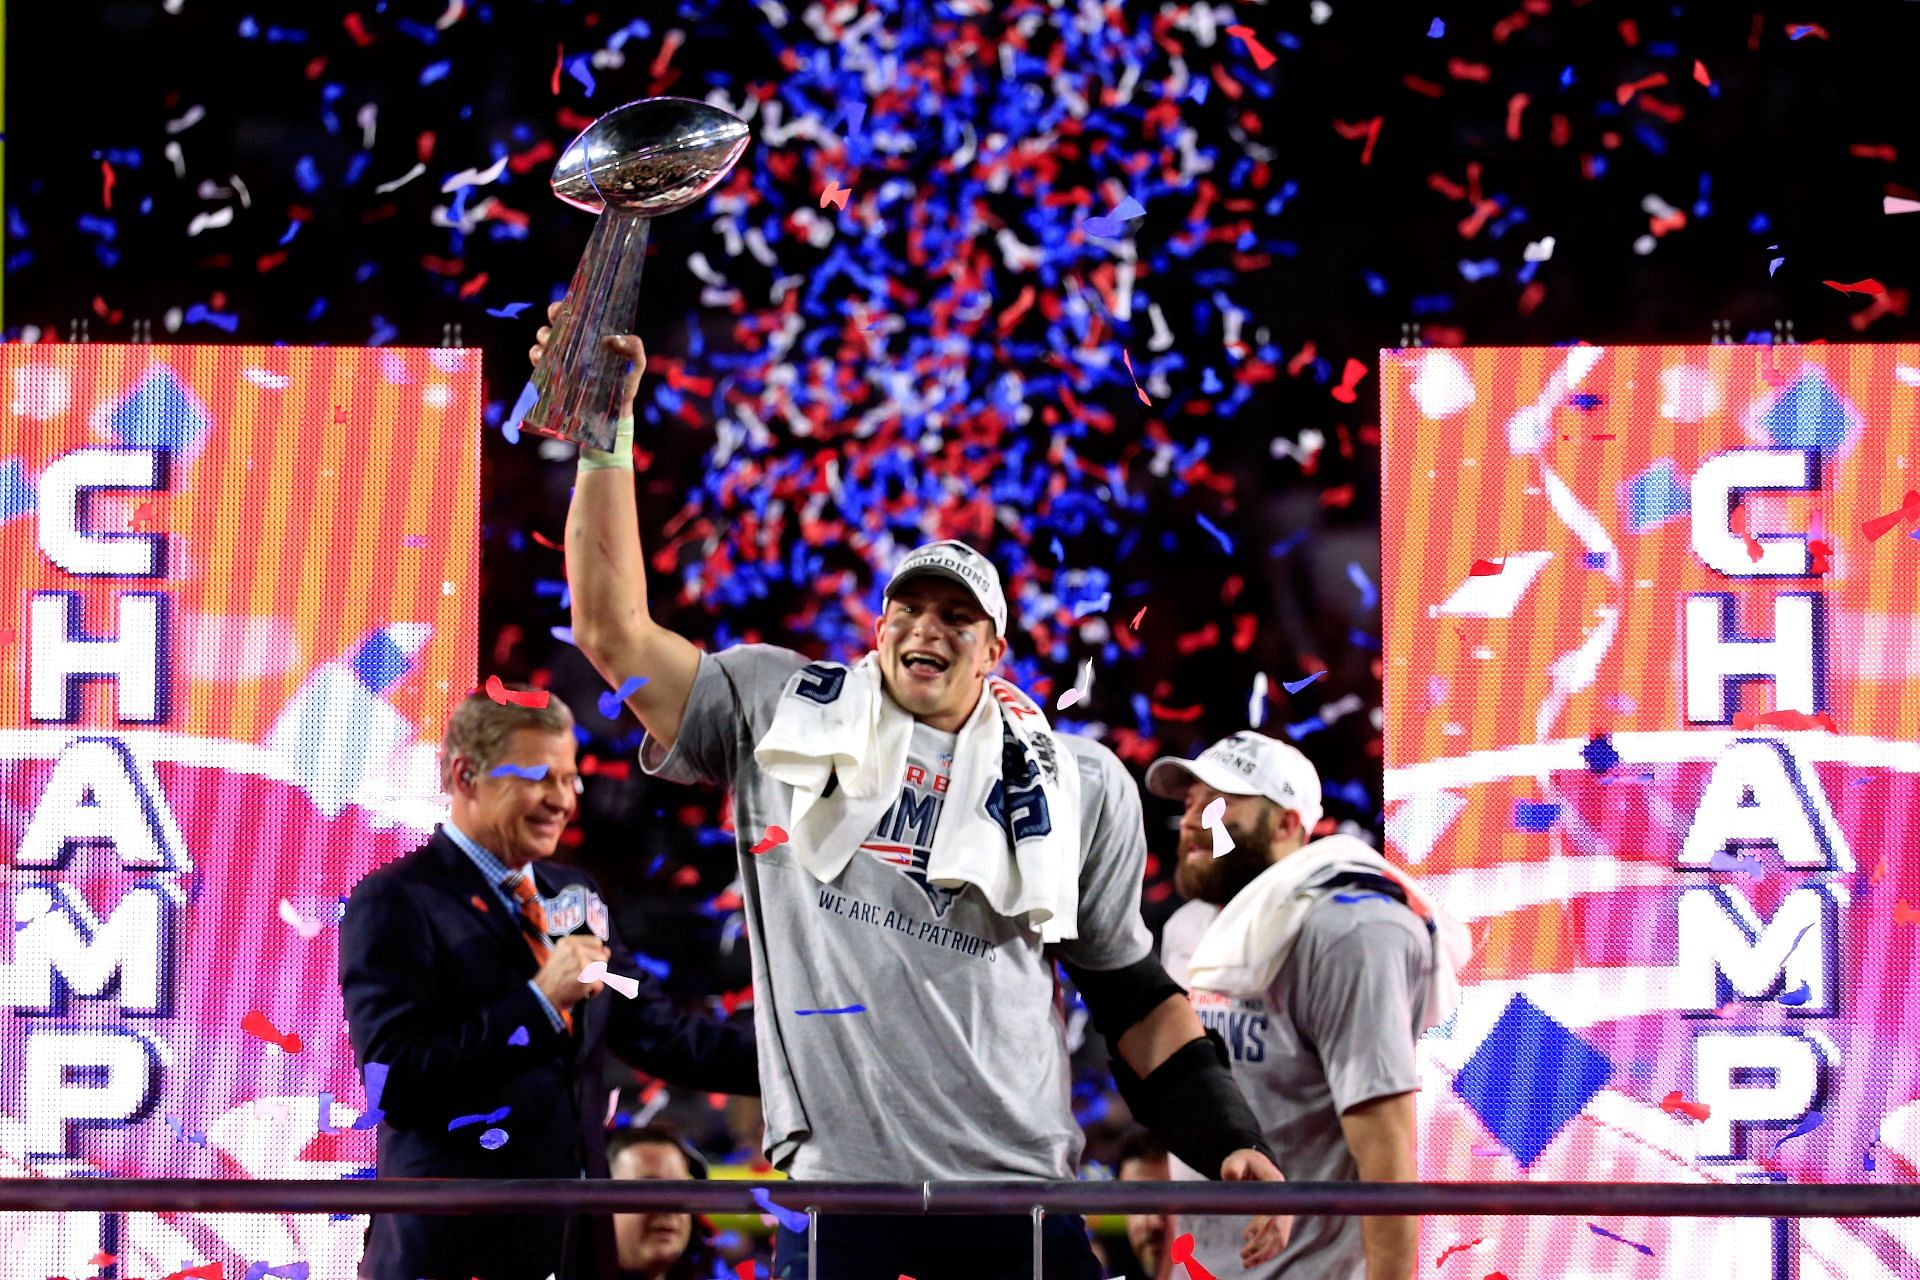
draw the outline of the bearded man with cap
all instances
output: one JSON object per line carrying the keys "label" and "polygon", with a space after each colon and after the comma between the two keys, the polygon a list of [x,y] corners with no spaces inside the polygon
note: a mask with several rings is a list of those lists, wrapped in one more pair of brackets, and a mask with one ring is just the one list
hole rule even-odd
{"label": "bearded man with cap", "polygon": [[[969,545],[949,540],[918,548],[895,567],[869,655],[849,666],[758,643],[707,654],[651,619],[634,492],[631,406],[645,358],[637,338],[605,340],[633,362],[613,452],[583,451],[565,534],[574,640],[611,686],[646,677],[627,702],[647,730],[640,763],[649,774],[732,789],[742,899],[751,946],[767,1159],[792,1178],[848,1181],[1073,1180],[1083,1139],[1070,1105],[1070,1075],[1053,961],[1064,963],[1107,1042],[1136,1115],[1209,1178],[1277,1180],[1279,1174],[1217,1046],[1156,960],[1137,905],[1146,852],[1139,798],[1121,763],[1098,743],[1054,733],[1031,698],[993,673],[1006,651],[1007,605],[997,569]],[[1032,1222],[1025,1214],[983,1218],[823,1217],[812,1240],[782,1225],[775,1246],[776,1280],[809,1280],[809,1246],[818,1254],[811,1280],[1010,1280],[1031,1275]],[[1097,1280],[1101,1274],[1078,1217],[1047,1215],[1041,1234],[1046,1275],[1055,1280]],[[1284,1243],[1283,1219],[1255,1219],[1249,1245],[1270,1256]],[[537,365],[551,330],[543,328],[531,354]]]}
{"label": "bearded man with cap", "polygon": [[[1184,803],[1175,886],[1188,901],[1166,922],[1161,945],[1166,969],[1185,986],[1203,1024],[1226,1039],[1236,1082],[1251,1104],[1287,1178],[1296,1181],[1412,1181],[1415,1177],[1416,1039],[1449,1015],[1458,996],[1456,971],[1469,955],[1468,935],[1371,847],[1347,834],[1312,839],[1322,813],[1321,783],[1311,762],[1292,746],[1247,730],[1215,743],[1196,760],[1159,758],[1146,775],[1150,792]],[[1241,1247],[1242,1218],[1182,1215],[1175,1229],[1194,1236],[1194,1258],[1217,1277],[1308,1280],[1412,1280],[1418,1220],[1408,1217],[1301,1217],[1284,1251],[1263,1262]],[[1214,827],[1224,831],[1232,846],[1219,852]],[[1198,1176],[1175,1162],[1175,1180]]]}

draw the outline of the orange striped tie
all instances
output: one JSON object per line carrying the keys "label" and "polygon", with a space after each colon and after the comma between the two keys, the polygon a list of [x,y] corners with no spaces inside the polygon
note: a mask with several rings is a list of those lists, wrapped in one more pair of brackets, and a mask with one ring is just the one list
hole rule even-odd
{"label": "orange striped tie", "polygon": [[[522,932],[538,964],[543,966],[551,956],[553,949],[547,933],[547,920],[530,872],[522,871],[515,877],[510,877],[502,883],[518,904]],[[568,1031],[572,1029],[571,1010],[557,1010]]]}

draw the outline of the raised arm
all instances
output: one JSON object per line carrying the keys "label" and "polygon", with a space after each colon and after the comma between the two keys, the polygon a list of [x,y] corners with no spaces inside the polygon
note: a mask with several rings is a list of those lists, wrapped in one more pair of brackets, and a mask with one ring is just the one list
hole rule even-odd
{"label": "raised arm", "polygon": [[[622,392],[621,431],[611,454],[583,448],[565,531],[565,548],[574,641],[609,685],[618,688],[635,676],[647,681],[625,701],[663,750],[677,739],[698,668],[699,652],[687,639],[655,623],[648,610],[645,562],[639,532],[632,463],[633,403],[645,366],[645,351],[637,336],[624,335],[603,340],[634,362]],[[537,367],[553,330],[543,325],[529,354]],[[564,302],[549,306],[548,319],[555,320]]]}

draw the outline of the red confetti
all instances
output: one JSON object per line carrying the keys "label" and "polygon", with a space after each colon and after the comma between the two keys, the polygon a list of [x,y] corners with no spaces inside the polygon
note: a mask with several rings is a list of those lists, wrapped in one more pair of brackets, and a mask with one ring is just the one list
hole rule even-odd
{"label": "red confetti", "polygon": [[550,695],[545,690],[519,691],[507,689],[497,675],[489,676],[485,686],[486,695],[496,703],[533,708],[545,708],[548,704]]}
{"label": "red confetti", "polygon": [[1529,94],[1515,93],[1509,100],[1507,114],[1506,133],[1509,140],[1519,140],[1521,133],[1521,117],[1530,100]]}
{"label": "red confetti", "polygon": [[1673,1115],[1683,1115],[1694,1120],[1703,1122],[1710,1118],[1711,1110],[1709,1105],[1686,1099],[1679,1090],[1674,1090],[1664,1097],[1660,1105],[1663,1111]]}
{"label": "red confetti", "polygon": [[1750,562],[1757,563],[1763,558],[1764,549],[1761,543],[1748,531],[1748,510],[1743,504],[1735,508],[1732,513],[1729,522],[1731,530],[1743,538]]}
{"label": "red confetti", "polygon": [[1335,400],[1345,404],[1356,403],[1357,397],[1354,387],[1368,372],[1368,366],[1360,360],[1348,358],[1344,367],[1342,382],[1330,392]]}
{"label": "red confetti", "polygon": [[1616,91],[1616,95],[1619,105],[1625,105],[1638,92],[1643,89],[1662,87],[1668,83],[1668,78],[1665,73],[1658,72],[1643,78],[1620,85]]}
{"label": "red confetti", "polygon": [[1261,44],[1252,28],[1238,24],[1225,27],[1226,33],[1242,41],[1247,47],[1258,70],[1265,71],[1277,61],[1277,57]]}
{"label": "red confetti", "polygon": [[1191,1233],[1183,1233],[1174,1240],[1170,1253],[1171,1259],[1176,1264],[1185,1266],[1190,1280],[1216,1280],[1193,1256],[1193,1237]]}
{"label": "red confetti", "polygon": [[1130,354],[1123,349],[1123,362],[1129,373],[1141,402],[1151,407],[1152,403],[1145,392],[1140,388],[1137,377],[1131,364]]}
{"label": "red confetti", "polygon": [[1908,490],[1900,508],[1887,514],[1871,518],[1862,524],[1863,535],[1869,540],[1876,540],[1901,522],[1920,519],[1920,492]]}
{"label": "red confetti", "polygon": [[531,532],[532,539],[539,545],[550,550],[563,551],[563,547],[555,543],[540,532],[536,530]]}
{"label": "red confetti", "polygon": [[551,78],[551,93],[554,97],[560,94],[561,78],[564,62],[564,44],[556,44],[556,60]]}
{"label": "red confetti", "polygon": [[374,43],[374,37],[366,30],[361,15],[357,12],[350,12],[342,19],[342,25],[357,46],[366,47]]}
{"label": "red confetti", "polygon": [[1440,1267],[1452,1256],[1478,1246],[1484,1242],[1484,1238],[1476,1238],[1476,1239],[1451,1246],[1442,1252],[1436,1259],[1434,1264],[1436,1268]]}
{"label": "red confetti", "polygon": [[1129,624],[1130,630],[1138,631],[1140,622],[1144,615],[1147,611],[1147,607],[1143,607],[1134,617]]}
{"label": "red confetti", "polygon": [[112,210],[112,192],[117,179],[110,161],[102,160],[101,165],[103,180],[102,200],[104,208],[108,210]]}
{"label": "red confetti", "polygon": [[1830,36],[1827,30],[1818,24],[1805,23],[1801,24],[1789,23],[1786,27],[1786,32],[1790,40],[1796,40],[1810,36],[1825,40],[1830,40]]}
{"label": "red confetti", "polygon": [[118,1260],[116,1256],[100,1250],[89,1261],[89,1266],[102,1267],[111,1266]]}
{"label": "red confetti", "polygon": [[1896,923],[1907,924],[1920,922],[1920,910],[1910,907],[1903,901],[1896,902],[1895,916]]}
{"label": "red confetti", "polygon": [[1693,76],[1696,81],[1703,86],[1711,87],[1711,79],[1702,61],[1696,59],[1694,63]]}
{"label": "red confetti", "polygon": [[1831,545],[1825,541],[1811,538],[1807,544],[1813,560],[1808,571],[1810,575],[1821,575],[1830,572],[1832,565],[1830,557],[1833,549]]}
{"label": "red confetti", "polygon": [[1897,162],[1897,151],[1892,145],[1852,144],[1849,148],[1850,154],[1855,158],[1878,160],[1890,163]]}
{"label": "red confetti", "polygon": [[1759,728],[1779,728],[1793,730],[1821,729],[1828,732],[1837,732],[1837,727],[1829,714],[1824,712],[1810,715],[1790,710],[1776,710],[1762,713],[1737,713],[1734,718],[1733,726],[1735,730],[1747,730]]}
{"label": "red confetti", "polygon": [[1373,149],[1383,122],[1383,116],[1376,116],[1370,120],[1357,122],[1350,124],[1338,121],[1333,122],[1334,129],[1345,139],[1352,140],[1365,135],[1366,144],[1363,150],[1360,163],[1364,166],[1369,164]]}
{"label": "red confetti", "polygon": [[1469,573],[1469,577],[1494,576],[1500,575],[1504,567],[1504,559],[1498,560],[1477,559],[1472,562]]}
{"label": "red confetti", "polygon": [[1887,292],[1887,287],[1871,277],[1856,282],[1846,283],[1830,280],[1823,281],[1824,284],[1843,293],[1861,293],[1873,296],[1884,296]]}
{"label": "red confetti", "polygon": [[844,210],[847,198],[850,193],[850,188],[840,188],[834,183],[829,181],[825,191],[821,194],[820,207],[825,208],[830,202],[840,209]]}
{"label": "red confetti", "polygon": [[244,1017],[240,1025],[242,1031],[268,1042],[279,1046],[289,1053],[300,1053],[304,1044],[296,1033],[278,1031],[264,1014],[257,1010],[252,1010]]}
{"label": "red confetti", "polygon": [[750,853],[755,856],[761,855],[787,842],[789,838],[788,833],[781,827],[777,825],[770,825],[760,841],[751,848]]}

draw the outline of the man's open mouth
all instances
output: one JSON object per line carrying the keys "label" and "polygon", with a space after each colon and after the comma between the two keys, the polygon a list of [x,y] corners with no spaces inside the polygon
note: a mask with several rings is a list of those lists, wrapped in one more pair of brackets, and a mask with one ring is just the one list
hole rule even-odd
{"label": "man's open mouth", "polygon": [[915,651],[903,655],[902,664],[910,671],[926,673],[939,673],[948,669],[949,664],[945,659],[923,651]]}

